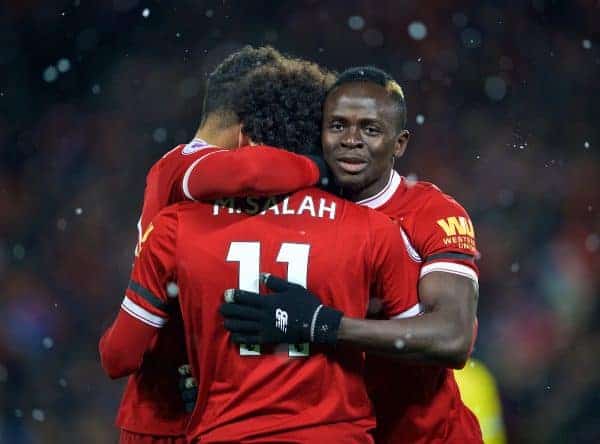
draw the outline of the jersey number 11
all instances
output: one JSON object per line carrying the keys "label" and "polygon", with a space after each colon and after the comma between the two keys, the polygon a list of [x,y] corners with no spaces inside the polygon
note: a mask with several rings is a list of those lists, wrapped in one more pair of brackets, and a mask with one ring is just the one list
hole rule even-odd
{"label": "jersey number 11", "polygon": [[[260,242],[231,242],[227,256],[227,262],[239,262],[239,275],[238,288],[242,290],[259,293],[260,255]],[[310,244],[292,243],[282,243],[276,261],[288,264],[287,271],[287,280],[293,283],[298,284],[306,288],[307,282],[308,261],[310,248]],[[288,353],[289,357],[305,357],[309,355],[309,343],[301,344],[288,344]],[[260,344],[245,344],[240,346],[240,356],[260,356]]]}

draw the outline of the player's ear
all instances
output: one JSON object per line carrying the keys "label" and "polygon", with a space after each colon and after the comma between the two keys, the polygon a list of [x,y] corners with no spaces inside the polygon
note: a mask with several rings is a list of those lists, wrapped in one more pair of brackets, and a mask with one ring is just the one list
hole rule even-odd
{"label": "player's ear", "polygon": [[240,147],[247,146],[252,144],[251,139],[245,134],[244,133],[242,128],[242,124],[240,123],[238,127],[238,147]]}
{"label": "player's ear", "polygon": [[409,130],[402,130],[396,137],[394,153],[394,158],[398,158],[402,157],[406,149],[410,136]]}

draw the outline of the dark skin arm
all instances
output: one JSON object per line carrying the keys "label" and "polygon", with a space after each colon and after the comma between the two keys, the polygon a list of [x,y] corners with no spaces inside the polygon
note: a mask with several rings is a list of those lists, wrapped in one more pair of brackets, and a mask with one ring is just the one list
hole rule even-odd
{"label": "dark skin arm", "polygon": [[446,272],[432,272],[423,277],[419,282],[419,298],[424,312],[421,316],[404,319],[384,320],[366,320],[346,317],[342,318],[337,338],[339,343],[358,347],[363,350],[396,359],[423,362],[455,368],[463,368],[468,358],[473,340],[478,294],[477,284],[468,278]]}

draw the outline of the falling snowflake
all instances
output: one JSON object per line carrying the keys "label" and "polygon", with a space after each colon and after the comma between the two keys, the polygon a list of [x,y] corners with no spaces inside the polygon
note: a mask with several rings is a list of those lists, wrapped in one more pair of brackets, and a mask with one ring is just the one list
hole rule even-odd
{"label": "falling snowflake", "polygon": [[348,18],[348,25],[352,30],[357,31],[362,29],[365,25],[365,21],[363,17],[359,16],[352,16]]}
{"label": "falling snowflake", "polygon": [[44,71],[43,74],[43,78],[45,82],[51,83],[55,81],[58,77],[58,70],[53,65],[49,65]]}
{"label": "falling snowflake", "polygon": [[32,418],[37,421],[41,422],[45,421],[45,414],[43,410],[39,409],[33,409],[32,412]]}
{"label": "falling snowflake", "polygon": [[57,63],[57,68],[59,72],[64,73],[70,70],[71,66],[71,65],[70,61],[66,58],[61,58]]}
{"label": "falling snowflake", "polygon": [[409,173],[406,177],[406,183],[407,187],[411,187],[415,185],[418,181],[418,176],[414,173]]}
{"label": "falling snowflake", "polygon": [[54,343],[53,339],[50,337],[44,337],[42,341],[42,344],[45,349],[50,349],[53,347]]}
{"label": "falling snowflake", "polygon": [[415,21],[410,23],[408,27],[408,32],[409,36],[415,40],[423,40],[427,35],[427,29],[424,23],[419,21]]}
{"label": "falling snowflake", "polygon": [[167,293],[169,297],[173,298],[177,297],[179,293],[179,289],[176,283],[174,282],[169,282],[166,287]]}

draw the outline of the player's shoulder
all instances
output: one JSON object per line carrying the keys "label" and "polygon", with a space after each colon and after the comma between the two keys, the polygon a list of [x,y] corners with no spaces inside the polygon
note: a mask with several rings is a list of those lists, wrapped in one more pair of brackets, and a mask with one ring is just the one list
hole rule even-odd
{"label": "player's shoulder", "polygon": [[193,139],[192,141],[186,144],[178,144],[166,153],[152,165],[150,172],[164,169],[168,169],[192,162],[202,156],[224,148],[212,145],[205,141],[200,139]]}
{"label": "player's shoulder", "polygon": [[159,213],[153,218],[151,223],[157,231],[170,232],[179,231],[183,226],[187,226],[190,220],[195,220],[204,216],[212,213],[212,204],[202,202],[182,201],[167,206],[161,209]]}
{"label": "player's shoulder", "polygon": [[362,218],[368,226],[368,229],[372,232],[391,227],[396,227],[396,223],[389,215],[384,212],[377,210],[365,205],[362,205],[341,199],[346,203],[346,213],[353,219]]}
{"label": "player's shoulder", "polygon": [[377,229],[393,223],[392,219],[388,215],[363,205],[360,205],[344,198],[316,187],[310,187],[293,193],[301,198],[304,194],[310,196],[315,203],[315,206],[325,206],[331,209],[334,205],[336,217],[333,219],[342,224],[348,224],[353,225],[357,230],[360,225],[366,229]]}
{"label": "player's shoulder", "polygon": [[424,181],[412,181],[407,178],[403,178],[403,185],[405,190],[404,197],[405,201],[413,207],[417,211],[431,211],[436,212],[453,211],[457,210],[461,213],[467,213],[463,206],[452,196],[448,194],[436,185],[432,183]]}
{"label": "player's shoulder", "polygon": [[181,201],[170,205],[162,209],[159,214],[163,214],[180,218],[184,217],[188,214],[192,214],[201,213],[211,209],[212,212],[213,203],[194,201]]}

